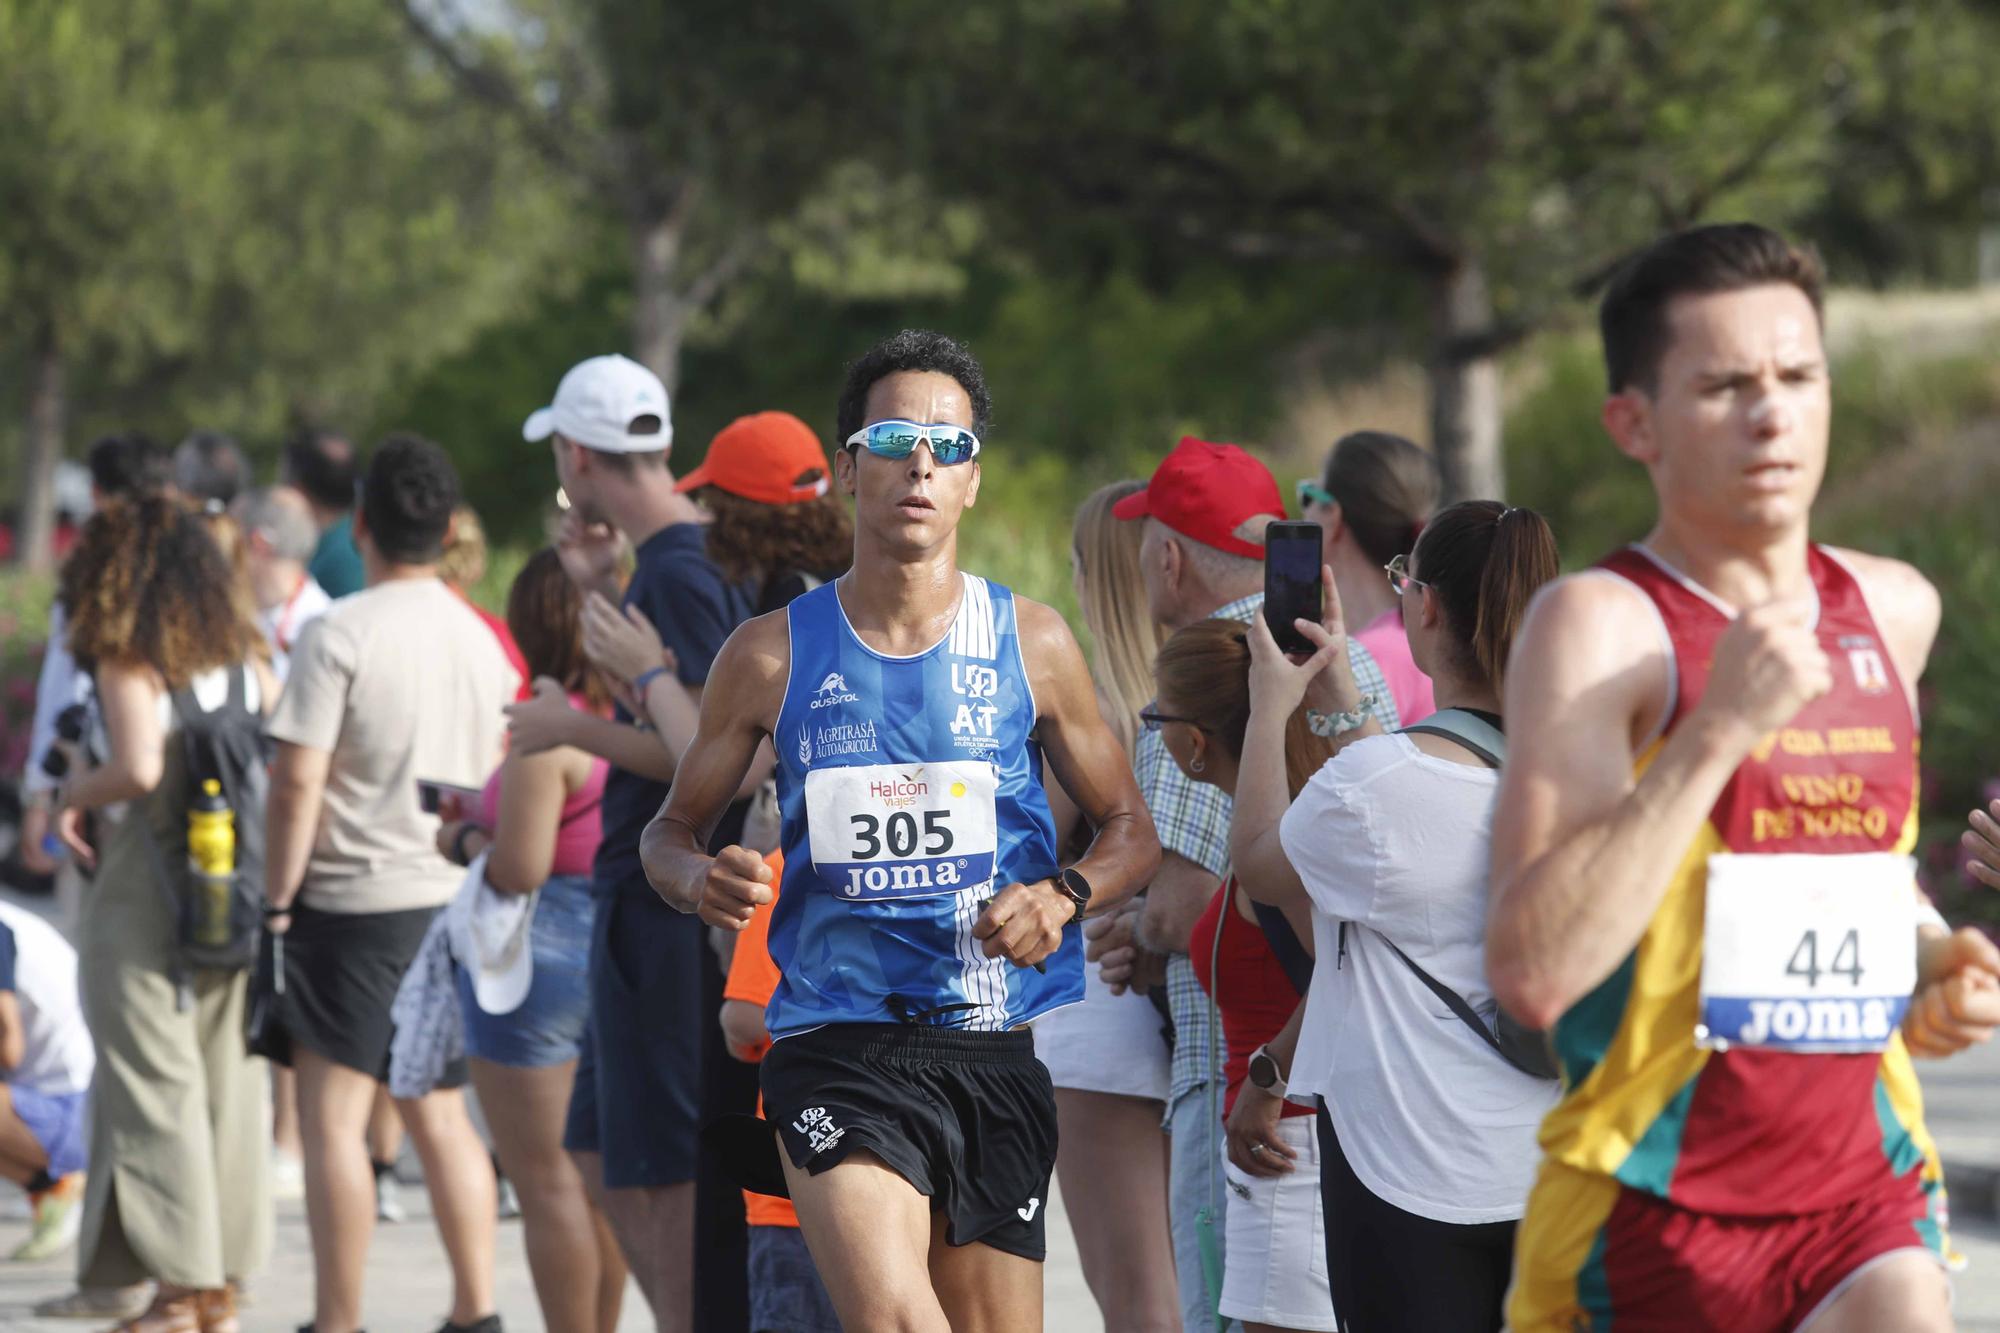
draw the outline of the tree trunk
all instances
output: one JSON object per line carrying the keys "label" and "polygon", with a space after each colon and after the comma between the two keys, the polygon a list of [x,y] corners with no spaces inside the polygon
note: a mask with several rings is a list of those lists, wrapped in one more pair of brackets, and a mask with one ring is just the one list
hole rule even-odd
{"label": "tree trunk", "polygon": [[635,217],[630,225],[633,254],[634,292],[632,335],[635,359],[657,373],[671,396],[677,389],[679,359],[687,325],[693,312],[682,291],[679,268],[684,224],[678,217]]}
{"label": "tree trunk", "polygon": [[1466,259],[1434,278],[1433,307],[1435,350],[1429,369],[1433,442],[1443,478],[1443,501],[1447,504],[1466,499],[1503,499],[1502,412],[1499,364],[1490,343],[1494,313],[1483,267],[1476,259]]}
{"label": "tree trunk", "polygon": [[23,452],[23,480],[17,534],[19,563],[29,572],[43,574],[54,569],[54,480],[62,449],[66,411],[64,364],[54,322],[45,320],[34,341]]}

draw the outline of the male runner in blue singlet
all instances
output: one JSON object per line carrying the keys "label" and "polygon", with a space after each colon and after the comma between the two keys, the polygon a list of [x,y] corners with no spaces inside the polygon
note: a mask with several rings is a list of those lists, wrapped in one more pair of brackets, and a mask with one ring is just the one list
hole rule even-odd
{"label": "male runner in blue singlet", "polygon": [[[767,735],[778,753],[785,871],[769,941],[783,978],[766,1014],[775,1045],[762,1066],[765,1114],[778,1130],[785,1176],[810,1248],[845,1327],[874,1330],[1039,1330],[1045,1209],[1057,1138],[1052,1090],[1023,1023],[1084,996],[1079,918],[1115,906],[1145,882],[1158,864],[1158,842],[1124,754],[1099,715],[1088,669],[1058,614],[958,568],[956,528],[978,496],[980,438],[991,406],[981,369],[967,350],[940,334],[904,331],[851,366],[838,409],[837,481],[857,504],[852,572],[740,627],[719,654],[703,697],[700,729],[642,846],[648,876],[669,904],[735,930],[772,894],[764,859],[738,846],[705,856],[706,839]],[[1081,860],[1061,867],[1041,778],[1043,757],[1099,833]]]}

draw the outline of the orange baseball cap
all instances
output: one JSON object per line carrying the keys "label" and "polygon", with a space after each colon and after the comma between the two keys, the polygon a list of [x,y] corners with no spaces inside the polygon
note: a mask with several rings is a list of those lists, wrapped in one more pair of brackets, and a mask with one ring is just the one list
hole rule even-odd
{"label": "orange baseball cap", "polygon": [[737,418],[716,435],[702,464],[676,482],[676,491],[685,492],[709,485],[751,501],[778,506],[807,502],[828,493],[832,473],[819,438],[800,418],[782,411],[766,411]]}

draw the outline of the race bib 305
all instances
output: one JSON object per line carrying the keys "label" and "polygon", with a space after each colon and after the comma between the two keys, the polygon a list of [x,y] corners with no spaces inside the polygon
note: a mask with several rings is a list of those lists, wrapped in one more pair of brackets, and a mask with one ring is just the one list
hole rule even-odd
{"label": "race bib 305", "polygon": [[997,844],[995,808],[997,770],[983,759],[921,764],[815,768],[806,774],[805,797],[811,855],[820,877],[837,897],[857,901],[947,894],[984,886],[993,879]]}

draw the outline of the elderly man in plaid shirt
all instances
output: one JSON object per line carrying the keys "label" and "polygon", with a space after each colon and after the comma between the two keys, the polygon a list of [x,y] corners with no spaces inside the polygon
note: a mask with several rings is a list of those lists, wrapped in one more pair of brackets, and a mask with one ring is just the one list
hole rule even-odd
{"label": "elderly man in plaid shirt", "polygon": [[[1223,1239],[1224,1178],[1221,1166],[1221,1043],[1210,1004],[1187,958],[1190,933],[1227,871],[1231,801],[1216,788],[1191,782],[1175,765],[1157,728],[1141,735],[1133,766],[1166,855],[1140,906],[1117,919],[1093,951],[1106,956],[1105,980],[1157,984],[1161,957],[1175,1037],[1166,1122],[1172,1138],[1170,1221],[1186,1330],[1214,1330],[1218,1290],[1210,1285],[1202,1258],[1205,1247],[1219,1262]],[[1262,527],[1285,514],[1278,486],[1264,465],[1238,447],[1187,438],[1160,464],[1145,491],[1126,498],[1113,511],[1120,518],[1147,522],[1140,560],[1152,615],[1172,630],[1214,617],[1249,622],[1262,604]],[[1366,649],[1350,638],[1348,649],[1356,681],[1386,729],[1399,725],[1384,677]],[[1213,1226],[1201,1225],[1204,1209]]]}

